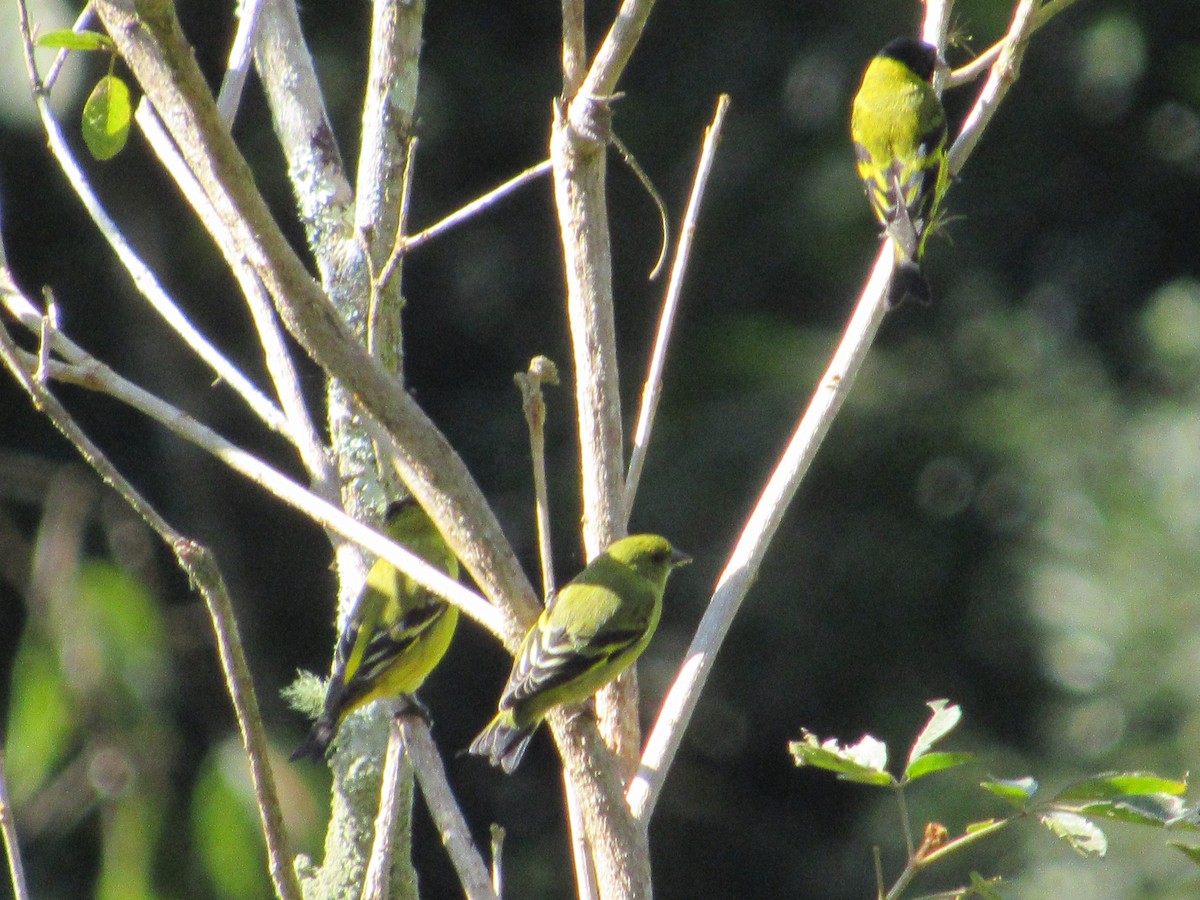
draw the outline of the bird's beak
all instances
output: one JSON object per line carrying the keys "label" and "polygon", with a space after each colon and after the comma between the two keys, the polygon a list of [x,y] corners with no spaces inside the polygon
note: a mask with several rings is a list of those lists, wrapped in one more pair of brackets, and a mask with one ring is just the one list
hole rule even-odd
{"label": "bird's beak", "polygon": [[670,559],[672,567],[682,566],[691,563],[693,560],[691,556],[678,550],[673,550]]}

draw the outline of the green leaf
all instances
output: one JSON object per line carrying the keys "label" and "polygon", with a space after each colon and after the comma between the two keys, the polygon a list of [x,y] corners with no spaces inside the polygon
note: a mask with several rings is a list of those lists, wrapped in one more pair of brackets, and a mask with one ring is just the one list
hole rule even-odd
{"label": "green leaf", "polygon": [[1106,773],[1069,785],[1055,796],[1055,801],[1101,801],[1137,795],[1163,794],[1182,795],[1187,792],[1187,782],[1162,778],[1152,773],[1131,772],[1133,773]]}
{"label": "green leaf", "polygon": [[84,106],[82,122],[83,138],[89,150],[98,161],[110,159],[122,150],[126,143],[130,127],[131,109],[129,90],[123,81],[115,76],[107,75],[98,82]]}
{"label": "green leaf", "polygon": [[861,783],[882,786],[895,785],[895,778],[886,771],[887,755],[886,745],[867,734],[855,745],[842,747],[835,738],[822,742],[814,735],[805,730],[801,741],[789,742],[789,750],[797,766],[809,765],[837,773],[840,779]]}
{"label": "green leaf", "polygon": [[1038,815],[1038,819],[1054,834],[1068,842],[1074,850],[1084,856],[1097,858],[1105,855],[1107,848],[1107,840],[1102,830],[1084,816],[1062,810],[1053,810]]}
{"label": "green leaf", "polygon": [[100,33],[86,30],[77,32],[69,29],[63,29],[48,32],[39,36],[35,42],[37,46],[56,49],[64,49],[82,51],[112,51],[114,47],[113,43],[109,37]]}
{"label": "green leaf", "polygon": [[1190,845],[1177,841],[1168,841],[1167,845],[1177,849],[1190,859],[1195,864],[1200,865],[1200,847]]}
{"label": "green leaf", "polygon": [[1155,794],[1151,795],[1136,795],[1110,800],[1071,805],[1073,811],[1090,816],[1107,818],[1137,824],[1165,827],[1179,821],[1187,812],[1186,804],[1181,798],[1168,794]]}
{"label": "green leaf", "polygon": [[973,870],[970,874],[971,882],[970,892],[963,896],[976,896],[986,898],[990,900],[1002,900],[1002,896],[996,888],[1008,882],[1002,877],[998,876],[986,879]]}
{"label": "green leaf", "polygon": [[992,818],[978,821],[967,824],[964,829],[964,834],[970,834],[991,828],[999,822],[1004,820]]}
{"label": "green leaf", "polygon": [[926,754],[909,763],[904,775],[905,779],[911,781],[936,772],[963,765],[974,760],[974,754],[964,752],[956,753],[939,752]]}
{"label": "green leaf", "polygon": [[927,702],[927,705],[934,713],[914,742],[908,758],[908,768],[911,769],[913,763],[928,752],[934,744],[956,727],[962,716],[960,707],[942,699]]}
{"label": "green leaf", "polygon": [[1038,782],[1030,777],[1009,780],[998,779],[983,782],[980,786],[985,790],[1022,809],[1038,790]]}

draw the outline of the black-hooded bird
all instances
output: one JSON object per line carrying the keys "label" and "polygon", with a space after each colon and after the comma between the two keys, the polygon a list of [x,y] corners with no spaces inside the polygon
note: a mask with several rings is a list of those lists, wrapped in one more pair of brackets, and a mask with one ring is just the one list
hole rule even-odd
{"label": "black-hooded bird", "polygon": [[583,702],[629,667],[646,648],[659,621],[666,581],[672,569],[691,561],[661,536],[641,534],[618,540],[586,566],[576,577],[563,587],[523,640],[499,703],[499,712],[469,747],[469,753],[485,757],[508,774],[520,763],[528,744],[547,713],[557,705]]}
{"label": "black-hooded bird", "polygon": [[946,116],[931,82],[937,69],[946,67],[935,46],[903,36],[890,42],[868,65],[852,106],[851,132],[859,174],[876,215],[895,248],[895,267],[887,298],[889,307],[896,307],[908,297],[927,305],[932,301],[929,286],[920,269],[920,261],[942,197],[947,187]]}
{"label": "black-hooded bird", "polygon": [[[369,570],[363,597],[338,641],[322,713],[290,759],[296,760],[306,756],[322,760],[346,715],[378,698],[391,697],[408,699],[419,711],[424,709],[413,695],[446,653],[457,625],[458,609],[406,576],[384,559],[378,559]],[[386,515],[386,530],[393,539],[452,578],[458,578],[459,563],[430,518],[412,497],[391,505]]]}

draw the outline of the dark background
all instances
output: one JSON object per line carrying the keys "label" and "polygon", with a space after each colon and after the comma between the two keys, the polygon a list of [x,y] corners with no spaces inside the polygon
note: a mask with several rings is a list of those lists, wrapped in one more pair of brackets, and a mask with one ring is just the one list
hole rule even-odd
{"label": "dark background", "polygon": [[[1200,290],[1196,218],[1200,188],[1200,7],[1188,0],[1144,4],[1084,0],[1035,36],[1018,81],[944,205],[954,219],[927,252],[935,305],[893,313],[780,530],[722,653],[659,805],[651,833],[657,896],[862,898],[875,894],[871,846],[880,845],[889,882],[900,869],[904,844],[891,797],[792,766],[785,747],[802,729],[855,741],[866,731],[888,742],[898,767],[937,696],[963,704],[965,722],[947,745],[979,754],[979,764],[917,787],[910,799],[916,827],[933,818],[952,829],[1005,811],[973,786],[985,776],[1037,776],[1049,790],[1097,770],[1152,769],[1175,778],[1196,767],[1200,722],[1200,468]],[[697,236],[658,424],[631,527],[664,533],[697,559],[672,580],[661,630],[640,666],[644,716],[653,716],[744,520],[830,355],[877,250],[877,232],[855,176],[845,128],[860,69],[881,44],[916,25],[915,2],[663,2],[621,83],[615,127],[679,218],[718,93],[734,100]],[[18,564],[6,565],[0,620],[0,668],[9,698],[9,770],[35,896],[267,896],[227,707],[199,602],[169,559],[108,504],[82,533],[84,587],[56,614],[26,613]],[[511,375],[543,352],[569,373],[560,252],[547,181],[410,256],[405,268],[407,377],[412,391],[476,473],[531,574],[536,571],[527,437]],[[285,754],[305,727],[277,696],[298,666],[324,672],[331,649],[334,582],[324,535],[208,458],[105,399],[61,391],[102,446],[172,522],[214,548],[236,602],[269,728]],[[413,223],[422,227],[545,156],[551,100],[559,88],[557,5],[457,0],[430,3],[425,26]],[[125,374],[293,473],[299,468],[150,314],[83,215],[35,130],[9,122],[0,136],[0,200],[9,264],[28,293],[53,289],[67,333]],[[511,897],[567,897],[567,858],[551,742],[539,737],[521,771],[508,779],[457,753],[488,718],[509,662],[492,640],[468,623],[423,693],[468,818],[482,841],[491,820],[508,827],[506,860]],[[118,159],[87,165],[112,213],[176,299],[212,338],[265,384],[253,334],[229,276],[136,135]],[[1018,897],[1193,897],[1195,871],[1155,833],[1114,825],[1109,861],[1087,862],[1029,822],[921,883],[928,890],[964,882],[967,871],[1014,876]],[[613,155],[609,176],[624,407],[631,426],[663,289],[645,280],[658,250],[657,215],[634,177]],[[8,381],[0,384],[4,561],[30,553],[47,500],[76,458]],[[302,10],[343,153],[352,172],[370,6],[310,0]],[[581,566],[572,392],[551,389],[548,446],[558,572],[568,576]],[[262,97],[252,84],[235,129],[265,192],[300,247],[303,243]],[[280,766],[300,849],[319,856],[325,789],[316,766]],[[185,26],[215,84],[232,28],[225,4],[185,4]],[[1011,5],[982,0],[957,4],[958,65],[1002,35]],[[79,662],[62,648],[84,621],[118,630],[87,690],[60,674]],[[441,846],[424,823],[417,848],[427,897],[456,896]],[[979,82],[946,96],[952,125],[971,107]],[[591,4],[589,38],[599,40],[613,4]],[[114,748],[120,776],[106,779],[95,748]],[[305,362],[306,385],[319,403],[321,374]],[[68,124],[83,101],[64,96]]]}

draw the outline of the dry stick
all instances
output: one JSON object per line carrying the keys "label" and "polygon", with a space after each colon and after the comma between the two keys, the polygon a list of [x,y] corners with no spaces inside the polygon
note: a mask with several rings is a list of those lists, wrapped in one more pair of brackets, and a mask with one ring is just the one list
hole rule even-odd
{"label": "dry stick", "polygon": [[[373,272],[380,263],[388,274],[372,278],[370,293],[372,311],[368,319],[368,334],[373,337],[376,316],[381,303],[395,324],[403,301],[399,281],[388,290],[398,264],[387,265],[395,255],[395,246],[406,233],[417,140],[414,135],[414,114],[417,98],[420,54],[424,16],[424,3],[398,0],[377,0],[373,6],[367,89],[362,111],[362,132],[357,169],[355,227],[367,246],[366,259]],[[369,352],[382,358],[389,370],[402,371],[398,325],[384,329],[388,346],[381,355],[370,341]]]}
{"label": "dry stick", "polygon": [[[568,308],[575,365],[583,503],[583,538],[589,560],[624,533],[625,526],[622,430],[613,320],[612,276],[606,201],[604,144],[606,104],[638,41],[653,4],[652,0],[624,0],[579,89],[556,104],[551,139],[556,204],[564,253]],[[629,816],[620,796],[623,777],[612,767],[613,758],[593,739],[594,731],[571,723],[559,712],[548,717],[568,775],[580,796],[600,894],[605,900],[649,896],[652,892],[647,834]],[[596,700],[606,741],[626,767],[637,758],[639,739],[632,671],[601,691]],[[563,31],[572,43],[563,55],[578,51],[579,27],[568,18]],[[581,5],[563,4],[568,17],[579,11]],[[566,71],[564,81],[572,81],[575,73]]]}
{"label": "dry stick", "polygon": [[383,773],[381,781],[379,810],[374,822],[374,837],[368,867],[364,878],[361,900],[385,900],[389,895],[393,842],[404,761],[404,740],[400,731],[397,719],[393,716],[390,722]]}
{"label": "dry stick", "polygon": [[728,95],[721,95],[712,121],[706,131],[687,208],[683,218],[670,278],[666,290],[654,347],[644,387],[625,484],[624,500],[627,520],[631,514],[647,451],[655,415],[662,390],[662,378],[668,345],[694,238],[700,207],[711,170],[730,99]]}
{"label": "dry stick", "polygon": [[286,836],[268,755],[268,745],[230,599],[219,570],[209,550],[174,530],[122,475],[89,438],[45,385],[31,377],[21,359],[28,356],[17,349],[6,328],[0,325],[0,358],[34,403],[106,483],[113,487],[171,549],[178,563],[205,599],[214,631],[221,664],[248,760],[268,851],[270,874],[278,895],[285,900],[301,900],[301,891],[292,863],[292,853]]}
{"label": "dry stick", "polygon": [[[118,375],[99,361],[89,356],[60,333],[56,333],[53,349],[68,362],[50,364],[52,377],[108,394],[155,420],[179,436],[212,454],[232,469],[321,524],[390,562],[417,582],[455,605],[498,636],[505,633],[506,623],[498,610],[476,593],[415,555],[383,534],[348,516],[341,508],[319,496],[171,405]],[[2,298],[6,306],[28,329],[37,329],[37,312],[25,297],[9,293]],[[22,358],[28,354],[16,351]]]}
{"label": "dry stick", "polygon": [[491,870],[491,886],[497,897],[502,897],[504,884],[503,873],[503,848],[506,832],[502,826],[493,823],[490,827],[492,865]]}
{"label": "dry stick", "polygon": [[[643,754],[641,768],[626,793],[633,816],[644,823],[648,821],[718,649],[741,602],[754,579],[767,546],[784,511],[853,382],[885,312],[882,300],[894,264],[889,246],[885,245],[833,358],[793,436],[763,492],[721,576],[677,678],[665,698]],[[1015,72],[1002,54],[950,154],[960,168],[978,140]],[[1008,37],[1017,64],[1028,32],[1034,0],[1020,0]],[[928,4],[925,36],[944,34],[950,3],[932,0]]]}
{"label": "dry stick", "polygon": [[948,154],[948,168],[952,176],[958,173],[978,142],[994,114],[999,103],[1018,76],[1020,64],[1034,22],[1033,17],[1038,5],[1037,0],[1021,0],[1017,4],[1004,46],[983,87],[977,100],[963,124],[958,137]]}
{"label": "dry stick", "polygon": [[627,800],[635,818],[646,824],[716,655],[733,618],[755,578],[767,548],[788,505],[857,374],[886,311],[884,296],[894,262],[890,248],[882,249],[841,342],[808,407],[756,505],[724,569],[677,678],[665,698],[643,754],[640,769],[627,790]]}
{"label": "dry stick", "polygon": [[414,234],[398,237],[394,248],[379,276],[380,282],[385,283],[391,277],[392,271],[404,255],[443,234],[497,203],[524,185],[551,171],[551,160],[544,160],[513,177],[430,226]]}
{"label": "dry stick", "polygon": [[[993,65],[1008,42],[1008,34],[1004,38],[994,44],[969,63],[951,72],[946,81],[946,88],[956,87],[974,80]],[[1080,0],[1050,0],[1034,12],[1032,20],[1025,35],[1030,36],[1057,15]]]}
{"label": "dry stick", "polygon": [[586,27],[584,5],[584,0],[562,0],[562,41],[563,97],[573,97],[582,83],[586,70]]}
{"label": "dry stick", "polygon": [[0,828],[7,853],[11,883],[15,900],[30,900],[21,859],[15,822],[8,796],[7,783],[4,767],[3,751],[0,751]]}
{"label": "dry stick", "polygon": [[135,118],[148,142],[216,243],[240,286],[254,322],[268,372],[289,425],[289,435],[318,491],[331,500],[337,496],[336,473],[310,415],[297,371],[276,316],[260,280],[230,239],[228,232],[221,227],[207,196],[196,181],[152,107],[143,100],[139,103]]}
{"label": "dry stick", "polygon": [[[545,448],[544,431],[546,408],[541,388],[543,383],[554,385],[559,383],[557,368],[549,358],[540,355],[532,360],[526,373],[515,373],[514,380],[521,392],[523,410],[529,431],[535,493],[535,508],[543,581],[543,593],[547,610],[555,601],[555,583],[550,532],[548,493],[545,470]],[[596,887],[584,825],[583,813],[578,793],[564,770],[563,778],[578,896],[580,900],[595,900]]]}
{"label": "dry stick", "polygon": [[496,900],[498,893],[493,887],[487,866],[471,837],[470,829],[456,802],[448,781],[443,763],[431,736],[429,727],[421,718],[406,716],[398,721],[406,750],[413,763],[419,785],[428,809],[462,885],[468,900]]}
{"label": "dry stick", "polygon": [[546,356],[537,356],[531,361],[527,372],[514,374],[514,380],[521,392],[523,410],[529,431],[535,493],[535,512],[542,573],[543,593],[547,607],[551,604],[556,590],[550,536],[550,524],[548,494],[545,466],[545,436],[544,431],[546,408],[541,389],[543,384],[559,385],[557,366]]}
{"label": "dry stick", "polygon": [[232,127],[244,88],[249,69],[252,63],[253,50],[257,40],[259,17],[264,0],[244,0],[238,5],[239,23],[231,48],[229,61],[217,99],[217,105],[220,116],[227,127]]}

